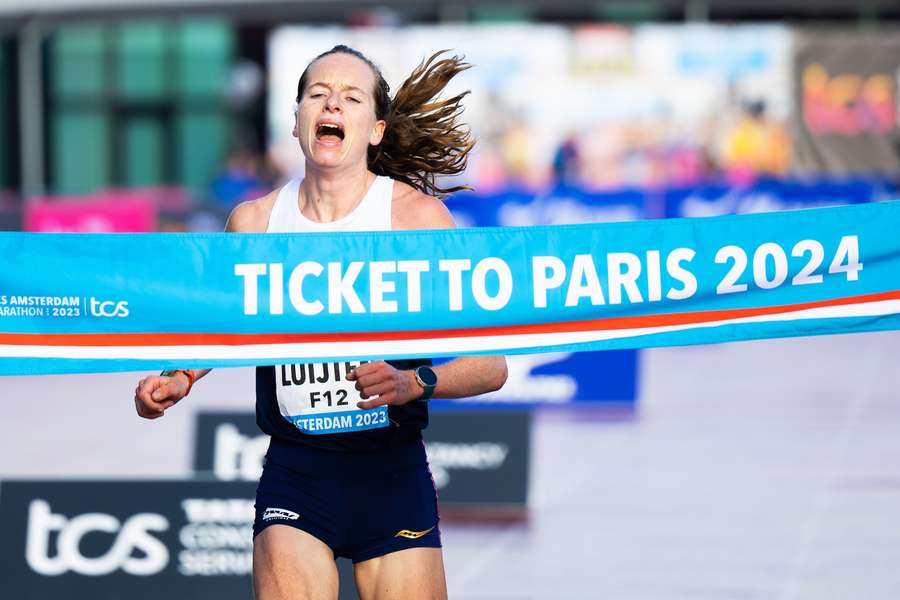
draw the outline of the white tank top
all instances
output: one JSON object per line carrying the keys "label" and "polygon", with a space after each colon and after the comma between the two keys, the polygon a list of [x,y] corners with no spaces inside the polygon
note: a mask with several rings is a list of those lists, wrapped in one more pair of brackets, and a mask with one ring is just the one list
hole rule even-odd
{"label": "white tank top", "polygon": [[[264,388],[273,390],[257,397],[257,408],[271,424],[273,420],[283,424],[274,427],[284,429],[283,421],[287,421],[289,430],[304,440],[306,435],[357,432],[372,430],[389,431],[390,418],[387,405],[366,412],[355,407],[362,398],[354,383],[346,379],[347,368],[359,365],[359,360],[343,363],[305,364],[276,366],[273,370],[257,369],[257,377],[263,377]],[[299,195],[300,179],[293,179],[282,187],[271,210],[266,232],[288,232],[371,231],[391,229],[391,206],[394,181],[388,177],[377,176],[355,208],[343,218],[330,222],[314,222],[302,214],[299,207]],[[269,415],[280,414],[283,419],[273,419]]]}
{"label": "white tank top", "polygon": [[299,206],[299,188],[302,180],[298,178],[289,181],[280,191],[270,213],[266,232],[315,232],[338,231],[366,231],[391,230],[391,210],[394,180],[385,176],[376,176],[363,198],[351,212],[342,218],[331,222],[318,222],[309,219],[301,213]]}

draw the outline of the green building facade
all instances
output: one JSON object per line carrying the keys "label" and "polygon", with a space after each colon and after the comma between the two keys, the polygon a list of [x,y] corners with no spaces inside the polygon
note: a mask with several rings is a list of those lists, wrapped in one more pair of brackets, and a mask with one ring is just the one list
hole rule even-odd
{"label": "green building facade", "polygon": [[181,185],[198,191],[204,189],[223,162],[229,141],[229,117],[225,94],[235,46],[233,30],[227,22],[219,20],[146,20],[63,26],[49,37],[47,64],[46,113],[48,160],[48,192],[60,194],[81,194],[112,186],[136,186]]}

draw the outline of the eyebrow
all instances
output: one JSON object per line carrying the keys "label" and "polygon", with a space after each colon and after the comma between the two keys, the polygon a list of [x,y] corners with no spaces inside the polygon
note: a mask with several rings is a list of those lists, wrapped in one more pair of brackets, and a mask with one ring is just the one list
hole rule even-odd
{"label": "eyebrow", "polygon": [[[341,85],[343,91],[355,91],[363,94],[367,93],[364,90],[355,86]],[[315,82],[310,84],[309,83],[309,87],[320,86],[330,89],[333,87],[327,83],[321,82]]]}

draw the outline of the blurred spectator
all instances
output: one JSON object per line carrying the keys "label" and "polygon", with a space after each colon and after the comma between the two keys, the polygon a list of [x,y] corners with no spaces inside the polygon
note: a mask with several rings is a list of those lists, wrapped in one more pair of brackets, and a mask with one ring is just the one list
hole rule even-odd
{"label": "blurred spectator", "polygon": [[536,167],[532,158],[532,133],[522,119],[514,119],[502,135],[501,147],[508,183],[518,186],[524,186],[528,187],[529,183],[539,178],[539,174],[535,172]]}
{"label": "blurred spectator", "polygon": [[784,125],[767,117],[765,104],[762,100],[746,103],[742,114],[731,130],[727,132],[722,153],[724,171],[730,180],[741,183],[749,182],[761,175],[774,176],[784,176],[789,168],[791,153],[791,138]]}
{"label": "blurred spectator", "polygon": [[242,201],[258,197],[270,191],[260,176],[260,160],[252,154],[242,149],[238,149],[231,152],[227,159],[224,171],[217,176],[210,185],[210,197],[219,208],[229,209]]}
{"label": "blurred spectator", "polygon": [[570,131],[562,142],[558,147],[553,158],[553,171],[556,182],[571,185],[577,182],[579,163],[579,153],[577,137],[574,132]]}

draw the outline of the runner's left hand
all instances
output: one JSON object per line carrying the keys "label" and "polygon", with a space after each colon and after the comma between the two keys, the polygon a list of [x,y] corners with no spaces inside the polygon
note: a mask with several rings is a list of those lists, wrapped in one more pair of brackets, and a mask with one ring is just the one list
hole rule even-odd
{"label": "runner's left hand", "polygon": [[[383,361],[375,361],[358,366],[348,374],[347,379],[356,382],[355,387],[359,390],[364,401],[357,403],[358,408],[368,409],[383,405],[401,405],[416,399],[422,395],[424,391],[418,384],[412,371],[399,370]],[[370,400],[366,399],[377,396]]]}

